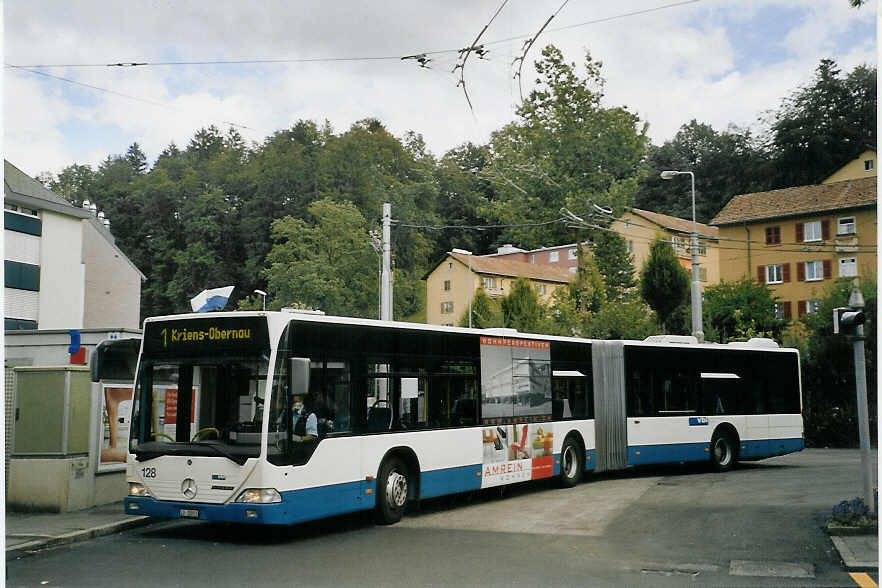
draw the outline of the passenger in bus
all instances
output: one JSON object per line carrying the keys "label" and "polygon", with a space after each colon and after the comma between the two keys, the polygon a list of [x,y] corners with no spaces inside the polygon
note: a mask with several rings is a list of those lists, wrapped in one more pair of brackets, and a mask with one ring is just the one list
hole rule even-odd
{"label": "passenger in bus", "polygon": [[297,394],[293,396],[292,440],[298,442],[315,440],[318,436],[318,420],[315,412],[306,406],[302,395]]}

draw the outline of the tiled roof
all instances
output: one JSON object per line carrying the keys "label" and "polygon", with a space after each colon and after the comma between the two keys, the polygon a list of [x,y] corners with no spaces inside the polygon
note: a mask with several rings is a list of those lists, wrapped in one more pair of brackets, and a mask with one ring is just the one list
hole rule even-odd
{"label": "tiled roof", "polygon": [[[634,214],[672,231],[682,233],[691,234],[692,230],[692,220],[683,219],[681,218],[654,212],[634,208],[630,210]],[[719,238],[719,231],[717,227],[713,227],[702,223],[696,223],[696,232],[701,236],[714,239]]]}
{"label": "tiled roof", "polygon": [[748,194],[736,195],[710,223],[714,225],[722,225],[767,219],[802,215],[876,205],[877,195],[877,185],[876,176],[825,184],[809,185]]}
{"label": "tiled roof", "polygon": [[472,271],[476,273],[497,275],[513,277],[522,277],[537,280],[566,283],[574,276],[567,269],[548,265],[534,264],[501,258],[486,257],[453,253],[447,255],[468,266],[471,260]]}

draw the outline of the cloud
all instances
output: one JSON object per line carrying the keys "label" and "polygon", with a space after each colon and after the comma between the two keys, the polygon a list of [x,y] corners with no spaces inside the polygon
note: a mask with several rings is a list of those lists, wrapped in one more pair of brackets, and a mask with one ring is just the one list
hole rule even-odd
{"label": "cloud", "polygon": [[[393,1],[377,4],[354,2],[299,4],[275,0],[254,5],[228,0],[211,3],[158,0],[148,3],[79,2],[73,5],[42,0],[5,6],[5,59],[13,64],[86,63],[263,58],[378,57],[447,50],[429,55],[431,69],[421,69],[415,61],[386,60],[237,65],[187,65],[140,68],[52,68],[51,73],[167,105],[161,107],[7,70],[4,84],[7,157],[30,173],[50,169],[56,171],[73,162],[94,164],[138,141],[151,161],[172,141],[184,147],[198,128],[227,121],[253,128],[239,130],[247,140],[258,141],[300,119],[329,120],[338,132],[364,117],[377,117],[399,136],[409,129],[424,135],[430,149],[438,155],[466,141],[485,142],[492,131],[512,120],[519,95],[513,63],[523,44],[560,5],[560,0],[507,4],[481,39],[490,51],[487,61],[471,57],[464,75],[475,112],[470,111],[453,70],[458,50],[471,42],[499,7],[499,0],[434,2]],[[875,14],[875,2],[856,12],[845,0],[751,0],[702,2],[590,25],[555,30],[563,27],[656,7],[665,2],[637,0],[624,7],[615,4],[570,2],[552,22],[527,56],[522,79],[526,96],[535,78],[532,64],[545,44],[555,43],[570,61],[582,62],[585,50],[604,63],[606,105],[626,105],[649,123],[652,140],[659,143],[673,136],[679,127],[694,117],[722,130],[731,122],[747,126],[800,84],[808,82],[821,57],[837,58],[845,72],[859,62],[875,62],[875,32],[866,27]],[[748,64],[743,57],[751,47],[745,31],[766,31],[769,50]],[[770,11],[783,17],[767,22]]]}

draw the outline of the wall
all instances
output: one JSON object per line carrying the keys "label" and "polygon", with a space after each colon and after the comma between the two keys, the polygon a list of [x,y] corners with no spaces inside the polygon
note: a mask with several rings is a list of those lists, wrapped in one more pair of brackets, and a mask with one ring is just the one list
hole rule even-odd
{"label": "wall", "polygon": [[[472,289],[477,289],[480,283],[477,274],[470,273],[468,266],[449,256],[428,276],[426,281],[427,295],[427,323],[439,325],[450,324],[457,326],[460,319],[468,310],[470,293]],[[441,302],[453,302],[453,312],[449,314],[441,314]],[[451,290],[446,292],[443,287],[445,280],[450,280]]]}
{"label": "wall", "polygon": [[[826,184],[848,180],[875,176],[877,175],[876,164],[876,152],[868,150],[859,155],[856,159],[852,160],[826,179],[821,183]],[[870,170],[865,170],[865,161],[872,160],[872,166]]]}
{"label": "wall", "polygon": [[82,232],[80,219],[66,216],[46,210],[41,212],[43,227],[40,261],[41,269],[40,276],[39,329],[78,329],[83,327],[84,289],[84,268],[82,258]]}
{"label": "wall", "polygon": [[114,247],[105,235],[89,220],[82,220],[83,252],[82,258],[85,264],[84,284],[85,296],[83,327],[88,328],[139,328],[140,302],[141,275],[118,249]]}
{"label": "wall", "polygon": [[[876,210],[842,211],[836,213],[751,223],[746,228],[742,225],[720,226],[721,241],[731,243],[732,249],[722,250],[720,259],[721,279],[731,281],[745,278],[758,279],[758,266],[766,266],[770,264],[789,264],[789,280],[779,284],[769,284],[774,294],[784,302],[791,302],[791,316],[797,318],[799,301],[821,299],[839,276],[839,258],[857,257],[858,276],[876,274],[876,256],[875,252],[877,229]],[[796,243],[796,224],[814,220],[827,220],[830,224],[830,239],[822,242]],[[801,281],[797,279],[797,262],[829,260],[831,267],[831,274],[829,278],[816,281]],[[837,237],[837,219],[854,215],[856,222],[856,235]],[[781,245],[765,245],[765,230],[770,227],[780,227]],[[749,253],[746,241],[751,240]]]}

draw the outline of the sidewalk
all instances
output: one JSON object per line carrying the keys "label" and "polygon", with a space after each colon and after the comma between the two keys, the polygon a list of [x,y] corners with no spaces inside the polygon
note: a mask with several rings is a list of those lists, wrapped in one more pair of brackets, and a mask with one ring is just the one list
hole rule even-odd
{"label": "sidewalk", "polygon": [[63,513],[39,513],[5,512],[5,546],[7,559],[16,557],[24,553],[49,547],[82,541],[154,522],[150,517],[128,515],[124,513],[122,501],[83,510]]}
{"label": "sidewalk", "polygon": [[838,552],[847,571],[878,571],[878,534],[869,535],[839,536],[830,536]]}

